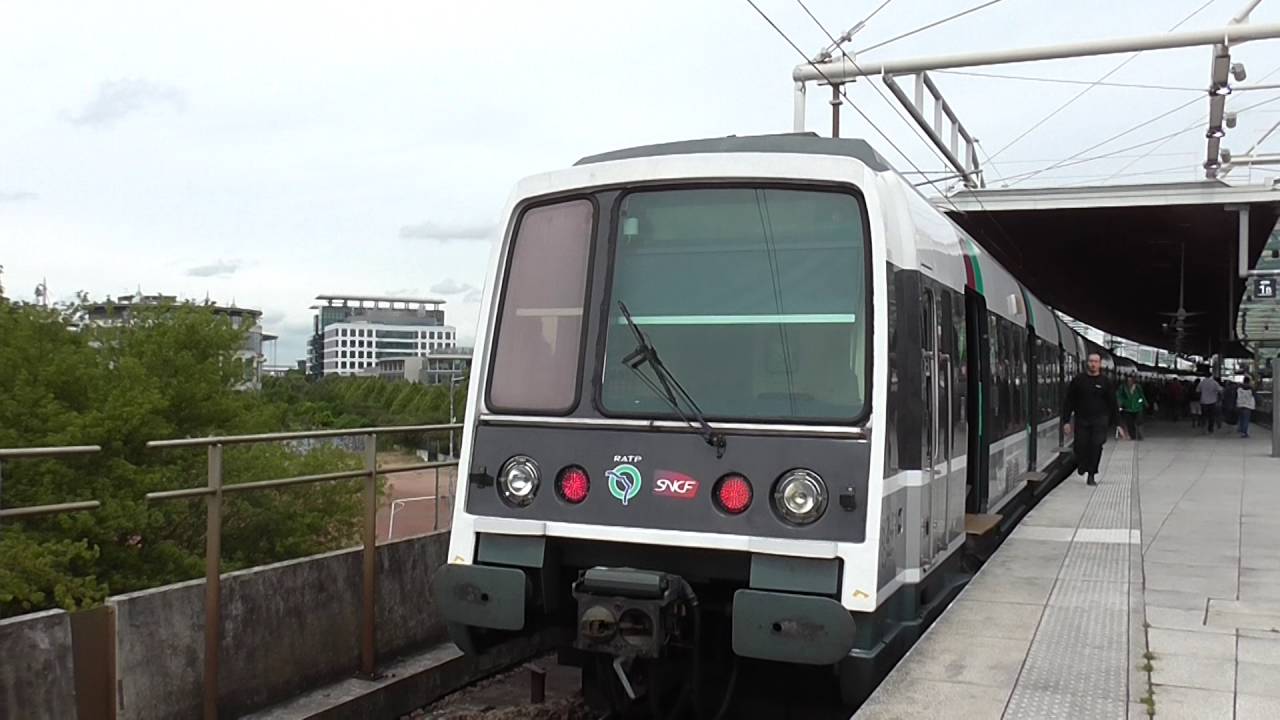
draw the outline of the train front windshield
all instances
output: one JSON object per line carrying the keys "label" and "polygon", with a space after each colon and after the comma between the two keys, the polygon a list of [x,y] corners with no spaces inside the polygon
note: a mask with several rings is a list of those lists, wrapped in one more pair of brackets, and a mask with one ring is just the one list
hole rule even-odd
{"label": "train front windshield", "polygon": [[616,219],[609,294],[601,407],[610,416],[670,417],[671,409],[621,360],[635,348],[636,339],[619,312],[618,301],[624,302],[669,369],[709,417],[730,420],[851,421],[863,416],[868,374],[868,249],[860,198],[838,191],[765,188],[707,188],[633,192],[623,197]]}

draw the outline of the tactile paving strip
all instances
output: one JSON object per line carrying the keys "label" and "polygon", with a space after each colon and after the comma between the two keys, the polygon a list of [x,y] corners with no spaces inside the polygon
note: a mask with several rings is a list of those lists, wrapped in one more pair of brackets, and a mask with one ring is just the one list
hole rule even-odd
{"label": "tactile paving strip", "polygon": [[1130,520],[1130,505],[1129,501],[1131,480],[1127,475],[1123,478],[1111,477],[1103,478],[1095,491],[1095,495],[1087,507],[1080,523],[1080,528],[1128,528]]}
{"label": "tactile paving strip", "polygon": [[[1021,693],[1038,691],[1056,694],[1125,702],[1127,685],[1128,610],[1051,606],[1047,608],[1011,698],[1011,709]],[[1020,717],[1006,713],[1006,718]],[[1038,715],[1026,715],[1021,717],[1034,718]]]}
{"label": "tactile paving strip", "polygon": [[1122,611],[1128,611],[1128,582],[1102,582],[1090,580],[1075,580],[1060,578],[1054,587],[1048,602],[1050,606]]}
{"label": "tactile paving strip", "polygon": [[[1123,718],[1127,715],[1129,672],[1130,577],[1133,560],[1140,547],[1129,543],[1072,541],[1003,717],[1012,720],[1030,719]],[[1134,451],[1131,445],[1109,449],[1101,483],[1085,508],[1079,527],[1089,529],[1129,529],[1137,526],[1131,497],[1134,484]]]}
{"label": "tactile paving strip", "polygon": [[1031,690],[1016,692],[1011,699],[1004,718],[1031,718],[1041,720],[1125,720],[1127,712],[1125,701],[1089,696],[1063,695],[1054,693]]}
{"label": "tactile paving strip", "polygon": [[1075,542],[1070,546],[1058,579],[1093,580],[1119,582],[1128,582],[1130,544]]}

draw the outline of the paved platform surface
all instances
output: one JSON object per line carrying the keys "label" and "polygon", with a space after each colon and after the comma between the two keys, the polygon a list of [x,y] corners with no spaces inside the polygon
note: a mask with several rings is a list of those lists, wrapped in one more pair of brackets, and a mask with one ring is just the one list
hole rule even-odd
{"label": "paved platform surface", "polygon": [[1074,474],[1032,510],[981,571],[854,716],[859,720],[902,718],[1148,718],[1153,707],[1156,718],[1239,719],[1280,718],[1280,460],[1270,458],[1268,439],[1241,439],[1233,432],[1204,436],[1184,425],[1150,425],[1145,442],[1108,441],[1099,488],[1089,488]]}

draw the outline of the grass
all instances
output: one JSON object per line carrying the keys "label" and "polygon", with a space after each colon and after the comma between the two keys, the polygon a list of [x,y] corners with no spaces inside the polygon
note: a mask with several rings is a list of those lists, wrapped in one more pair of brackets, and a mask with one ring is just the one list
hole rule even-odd
{"label": "grass", "polygon": [[1149,690],[1147,694],[1139,701],[1146,706],[1148,717],[1155,717],[1155,701],[1153,692]]}

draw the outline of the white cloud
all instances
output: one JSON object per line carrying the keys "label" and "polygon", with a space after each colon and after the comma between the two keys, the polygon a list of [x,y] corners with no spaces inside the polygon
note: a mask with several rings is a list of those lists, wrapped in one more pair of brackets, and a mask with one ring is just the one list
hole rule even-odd
{"label": "white cloud", "polygon": [[0,191],[0,203],[14,203],[33,200],[39,196],[35,193],[26,191]]}
{"label": "white cloud", "polygon": [[129,115],[157,106],[167,106],[171,109],[180,111],[186,108],[185,93],[176,87],[154,83],[137,78],[104,82],[100,85],[96,96],[76,112],[69,115],[68,120],[75,125],[111,125]]}
{"label": "white cloud", "polygon": [[192,267],[186,270],[186,275],[194,277],[228,277],[234,274],[242,265],[241,261],[232,259],[228,261],[224,260],[219,260],[213,263]]}
{"label": "white cloud", "polygon": [[454,240],[487,240],[494,229],[492,225],[478,224],[440,224],[430,221],[425,221],[417,224],[401,226],[399,230],[399,237],[403,239]]}
{"label": "white cloud", "polygon": [[444,295],[455,295],[469,292],[475,290],[474,286],[468,283],[461,282],[453,278],[449,278],[430,286],[430,292]]}

